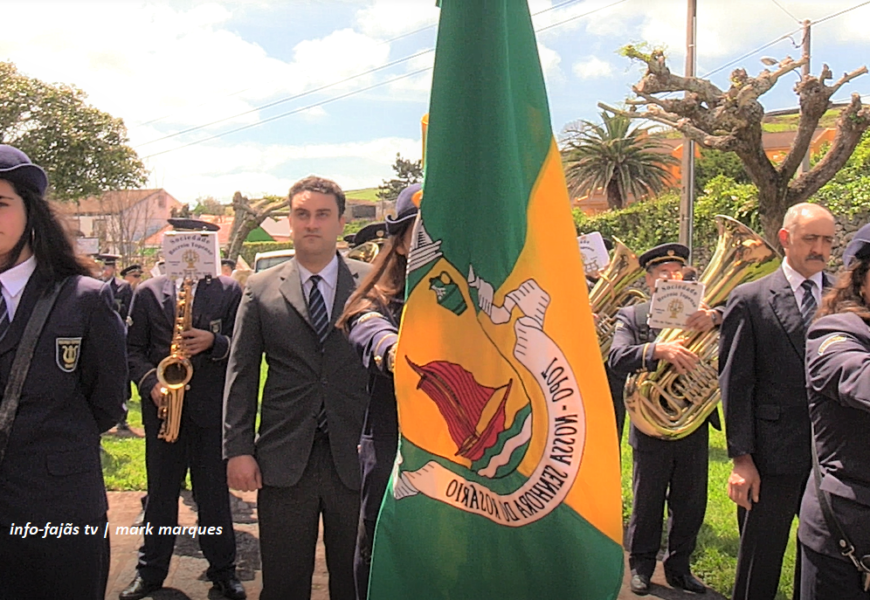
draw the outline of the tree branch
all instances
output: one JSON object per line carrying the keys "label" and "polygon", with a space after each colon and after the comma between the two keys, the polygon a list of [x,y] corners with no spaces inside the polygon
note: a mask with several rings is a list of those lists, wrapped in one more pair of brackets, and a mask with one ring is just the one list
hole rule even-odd
{"label": "tree branch", "polygon": [[652,110],[641,112],[626,111],[612,107],[599,101],[598,106],[603,109],[629,118],[650,120],[667,126],[681,132],[687,137],[708,148],[725,151],[733,150],[737,140],[733,135],[716,135],[710,134],[694,126],[689,119],[660,111]]}
{"label": "tree branch", "polygon": [[789,205],[807,200],[835,175],[845,164],[860,141],[863,134],[870,126],[870,107],[862,107],[859,94],[853,93],[848,107],[841,112],[836,125],[836,135],[831,147],[819,163],[815,165],[813,169],[791,182],[788,189],[788,199]]}
{"label": "tree branch", "polygon": [[867,72],[866,66],[843,76],[838,82],[831,86],[824,85],[824,81],[831,78],[831,71],[825,64],[818,78],[810,77],[804,79],[795,87],[800,99],[800,119],[797,133],[789,152],[778,171],[784,181],[790,181],[796,172],[804,157],[808,151],[820,121],[830,106],[830,98],[846,83]]}

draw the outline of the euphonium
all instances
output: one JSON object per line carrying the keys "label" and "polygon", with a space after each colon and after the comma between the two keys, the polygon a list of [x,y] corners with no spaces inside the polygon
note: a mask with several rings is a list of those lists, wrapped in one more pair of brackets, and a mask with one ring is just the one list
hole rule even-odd
{"label": "euphonium", "polygon": [[374,241],[369,241],[355,247],[347,253],[347,258],[348,258],[368,263],[372,263],[377,256],[381,248],[381,244]]}
{"label": "euphonium", "polygon": [[189,278],[185,278],[177,294],[173,336],[169,356],[161,360],[157,367],[156,372],[163,396],[158,412],[158,416],[163,422],[157,437],[171,443],[177,440],[180,428],[184,395],[193,374],[192,364],[183,344],[182,334],[191,329],[192,323],[192,308],[193,300],[192,293],[193,281]]}
{"label": "euphonium", "polygon": [[[706,332],[678,329],[663,329],[655,340],[658,344],[684,338],[683,345],[698,356],[699,362],[692,371],[680,376],[670,364],[660,360],[656,370],[629,376],[625,386],[625,406],[632,422],[643,433],[658,438],[676,440],[687,436],[697,429],[715,409],[720,399],[720,390],[718,382],[718,330],[714,328]],[[716,217],[719,234],[717,246],[709,264],[700,279],[705,285],[704,301],[708,306],[713,307],[723,304],[732,290],[739,285],[759,278],[775,270],[781,261],[778,252],[749,228],[732,218],[720,215]]]}
{"label": "euphonium", "polygon": [[596,329],[602,357],[606,362],[616,325],[615,316],[620,308],[644,301],[648,298],[640,291],[628,287],[644,273],[637,257],[623,242],[613,237],[614,246],[613,257],[590,292],[590,302],[593,313],[597,314]]}

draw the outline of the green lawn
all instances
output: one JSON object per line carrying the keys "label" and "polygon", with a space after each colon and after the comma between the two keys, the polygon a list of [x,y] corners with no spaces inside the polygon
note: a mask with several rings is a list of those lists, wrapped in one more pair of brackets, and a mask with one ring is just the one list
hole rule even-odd
{"label": "green lawn", "polygon": [[[727,496],[726,481],[731,469],[731,462],[727,457],[724,434],[711,429],[708,501],[705,522],[698,539],[698,546],[693,558],[693,572],[713,589],[727,596],[733,583],[738,543],[738,536],[735,506]],[[144,457],[144,438],[121,438],[111,435],[103,435],[103,451],[104,476],[108,490],[146,490],[146,479]],[[632,500],[631,483],[631,470],[632,458],[626,432],[622,445],[622,477],[623,519],[627,525]],[[795,556],[795,548],[793,541],[788,546],[777,600],[785,600],[791,597],[793,586],[792,578]],[[134,394],[129,406],[128,422],[132,427],[141,429],[141,409],[134,385]],[[267,366],[263,362],[260,381],[265,380]],[[793,530],[793,538],[796,530],[796,521]]]}
{"label": "green lawn", "polygon": [[379,201],[379,198],[375,195],[379,188],[375,187],[373,188],[369,188],[345,191],[345,195],[347,199],[364,200],[375,202]]}

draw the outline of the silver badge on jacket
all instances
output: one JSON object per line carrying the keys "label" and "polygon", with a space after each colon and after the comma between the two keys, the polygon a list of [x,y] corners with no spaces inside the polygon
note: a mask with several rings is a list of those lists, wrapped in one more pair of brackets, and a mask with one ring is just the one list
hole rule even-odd
{"label": "silver badge on jacket", "polygon": [[75,338],[56,338],[56,361],[59,368],[63,371],[71,374],[76,368],[80,357],[81,337]]}

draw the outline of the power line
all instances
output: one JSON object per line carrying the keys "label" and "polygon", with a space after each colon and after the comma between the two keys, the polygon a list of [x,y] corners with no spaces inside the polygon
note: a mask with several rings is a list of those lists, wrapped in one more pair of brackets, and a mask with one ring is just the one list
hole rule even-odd
{"label": "power line", "polygon": [[[707,78],[714,74],[747,58],[759,52],[784,40],[789,38],[796,33],[802,30],[800,27],[771,41],[719,67],[718,68],[703,75],[702,78]],[[794,40],[791,41],[794,45]]]}
{"label": "power line", "polygon": [[435,50],[431,48],[391,62],[322,86],[288,97],[284,98],[256,107],[252,109],[200,125],[192,127],[163,136],[138,145],[137,148],[139,148],[187,133],[202,129],[269,108],[316,93],[393,66],[432,52]]}
{"label": "power line", "polygon": [[627,1],[628,0],[617,0],[617,1],[590,11],[564,20],[536,30],[536,34],[568,22],[588,16],[600,11],[607,9]]}
{"label": "power line", "polygon": [[[410,60],[434,51],[434,47],[419,52],[331,83],[245,111],[204,124],[182,130],[139,144],[137,149],[148,145],[200,129],[205,128],[287,102],[334,87],[353,80]],[[390,43],[436,27],[438,23],[435,23],[383,41],[381,44]],[[541,10],[531,16],[536,16],[555,9],[574,3],[580,0],[566,0],[560,3]],[[152,119],[145,122],[136,124],[132,128],[141,127],[167,118],[176,112]],[[232,97],[252,89],[246,88],[221,97],[221,99]],[[196,108],[213,103],[213,99],[195,106]]]}
{"label": "power line", "polygon": [[[153,153],[144,157],[143,160],[216,139],[234,133],[248,129],[313,108],[385,85],[431,70],[433,67],[427,67],[397,77],[315,103],[240,127],[163,151]],[[328,84],[317,89],[304,92],[293,97],[282,99],[254,109],[204,125],[197,126],[150,141],[136,147],[140,147],[217,124],[244,115],[313,93],[388,67],[434,51],[434,47],[418,53],[369,70],[368,72],[351,76],[339,82]],[[581,18],[622,3],[628,0],[618,0],[610,4],[564,20],[539,29],[535,33]],[[578,0],[568,0],[556,6],[565,6]],[[534,14],[539,14],[556,7],[551,7]]]}
{"label": "power line", "polygon": [[852,7],[838,12],[830,15],[819,20],[812,22],[812,24],[819,24],[824,22],[862,7],[866,5],[870,4],[870,0],[868,0]]}
{"label": "power line", "polygon": [[776,0],[770,0],[786,14],[791,18],[797,22],[799,23],[802,22],[798,19],[784,7]]}
{"label": "power line", "polygon": [[309,105],[243,126],[166,150],[145,156],[143,160],[178,150],[251,128],[294,114],[317,107],[354,95],[422,73],[431,70],[433,67],[427,67],[403,75],[337,96],[332,97]]}

